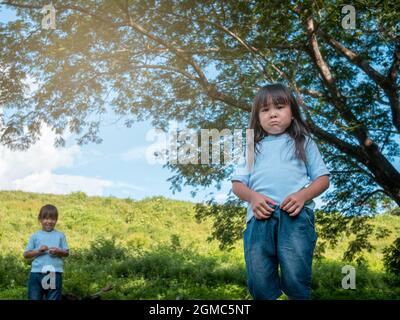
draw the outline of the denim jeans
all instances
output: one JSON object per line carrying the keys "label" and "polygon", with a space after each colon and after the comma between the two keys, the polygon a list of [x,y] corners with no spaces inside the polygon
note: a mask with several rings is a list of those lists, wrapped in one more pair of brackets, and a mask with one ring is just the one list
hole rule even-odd
{"label": "denim jeans", "polygon": [[278,205],[269,205],[275,210],[269,219],[258,220],[253,216],[249,221],[244,232],[244,247],[247,278],[249,290],[253,298],[257,300],[266,299],[274,300],[280,297],[283,291],[290,299],[310,299],[310,292],[312,265],[312,259],[317,237],[314,226],[314,213],[312,209],[304,207],[296,217],[290,217],[288,213],[280,209]]}
{"label": "denim jeans", "polygon": [[44,289],[42,283],[42,279],[47,275],[42,273],[31,272],[29,276],[28,285],[28,300],[61,300],[62,296],[62,273],[56,272],[55,275],[56,276],[55,281],[55,289]]}

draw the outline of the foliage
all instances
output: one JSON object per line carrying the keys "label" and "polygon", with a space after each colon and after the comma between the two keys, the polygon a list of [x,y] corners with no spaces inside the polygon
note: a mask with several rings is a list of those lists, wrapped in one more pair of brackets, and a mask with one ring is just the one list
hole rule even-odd
{"label": "foliage", "polygon": [[[4,192],[0,193],[0,286],[0,299],[26,299],[26,283],[30,265],[24,261],[22,254],[30,234],[41,227],[37,222],[37,212],[44,203],[53,203],[59,210],[59,220],[56,228],[66,233],[71,255],[65,259],[64,293],[84,297],[97,292],[109,284],[113,285],[114,289],[102,295],[104,299],[250,299],[246,283],[242,241],[235,242],[229,251],[221,251],[216,241],[207,241],[214,222],[207,219],[200,223],[196,222],[195,204],[171,200],[161,197],[148,198],[140,201],[86,196],[78,202],[71,201],[71,195],[46,195],[22,192]],[[312,285],[313,299],[400,299],[400,293],[396,274],[384,273],[383,258],[383,249],[394,241],[393,233],[397,235],[400,228],[400,217],[387,214],[371,218],[368,222],[377,229],[388,229],[386,238],[379,237],[379,231],[369,240],[376,249],[365,253],[365,261],[356,265],[357,290],[343,290],[340,283],[342,278],[341,267],[352,263],[343,259],[343,254],[354,236],[345,234],[332,240],[335,244],[333,249],[327,242],[323,256],[314,260]],[[317,212],[316,223],[318,228],[324,212]],[[331,228],[338,217],[334,216],[330,222]]]}
{"label": "foliage", "polygon": [[385,248],[383,252],[384,254],[384,261],[385,269],[389,272],[399,275],[400,273],[400,238],[397,238],[392,245]]}
{"label": "foliage", "polygon": [[205,204],[196,204],[195,211],[196,209],[196,219],[199,221],[203,221],[209,218],[213,220],[213,231],[208,240],[210,241],[215,239],[219,240],[220,245],[220,249],[230,249],[235,244],[237,240],[241,239],[243,227],[243,219],[246,215],[246,210],[242,207],[238,206],[242,203],[236,198],[231,196],[224,204],[218,204],[212,199]]}

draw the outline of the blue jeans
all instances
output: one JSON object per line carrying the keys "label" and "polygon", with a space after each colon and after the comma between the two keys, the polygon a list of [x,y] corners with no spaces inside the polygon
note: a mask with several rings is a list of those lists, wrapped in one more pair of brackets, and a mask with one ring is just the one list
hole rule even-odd
{"label": "blue jeans", "polygon": [[[269,205],[275,210],[270,218],[265,220],[258,220],[253,216],[247,224],[244,234],[244,248],[248,286],[253,299],[259,300],[263,299],[274,300],[281,296],[282,291],[291,299],[310,299],[310,291],[313,254],[317,238],[314,226],[314,211],[305,206],[296,217],[290,217],[288,213],[280,209],[278,205]],[[280,269],[279,275],[278,265]]]}
{"label": "blue jeans", "polygon": [[61,300],[62,296],[62,273],[56,272],[55,275],[56,276],[55,281],[55,289],[44,289],[42,283],[42,279],[47,275],[42,273],[31,272],[29,276],[28,285],[28,300]]}

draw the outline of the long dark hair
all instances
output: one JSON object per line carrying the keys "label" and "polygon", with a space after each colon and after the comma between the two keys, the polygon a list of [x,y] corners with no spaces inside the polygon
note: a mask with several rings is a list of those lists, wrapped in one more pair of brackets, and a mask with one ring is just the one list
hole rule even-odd
{"label": "long dark hair", "polygon": [[289,104],[291,109],[293,119],[290,125],[286,130],[294,142],[295,146],[295,154],[296,158],[305,162],[306,164],[306,158],[304,144],[306,137],[310,135],[309,130],[301,115],[299,106],[295,97],[290,89],[281,83],[275,83],[277,84],[266,85],[259,90],[255,96],[253,103],[250,121],[250,129],[254,129],[254,144],[256,153],[259,152],[258,147],[260,141],[269,134],[263,130],[259,120],[259,113],[261,108],[266,105],[268,101],[272,101],[274,105],[283,104]]}

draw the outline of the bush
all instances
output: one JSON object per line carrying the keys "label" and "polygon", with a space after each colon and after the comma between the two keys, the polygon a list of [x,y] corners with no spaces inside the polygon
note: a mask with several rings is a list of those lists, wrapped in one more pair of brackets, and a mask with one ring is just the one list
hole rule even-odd
{"label": "bush", "polygon": [[17,257],[9,254],[5,256],[0,256],[0,288],[3,289],[8,288],[12,288],[16,286],[25,286],[28,277],[30,266],[27,264],[25,264],[22,257]]}
{"label": "bush", "polygon": [[106,239],[101,237],[96,241],[92,242],[89,251],[89,255],[88,253],[89,258],[97,261],[114,259],[121,260],[125,258],[125,250],[117,245],[114,237],[110,239]]}
{"label": "bush", "polygon": [[88,196],[86,195],[87,194],[81,191],[76,191],[78,192],[72,192],[67,196],[71,199],[78,201],[83,201],[87,200]]}
{"label": "bush", "polygon": [[396,274],[400,274],[400,237],[395,240],[393,244],[385,248],[384,248],[383,252],[384,256],[383,260],[386,271]]}

